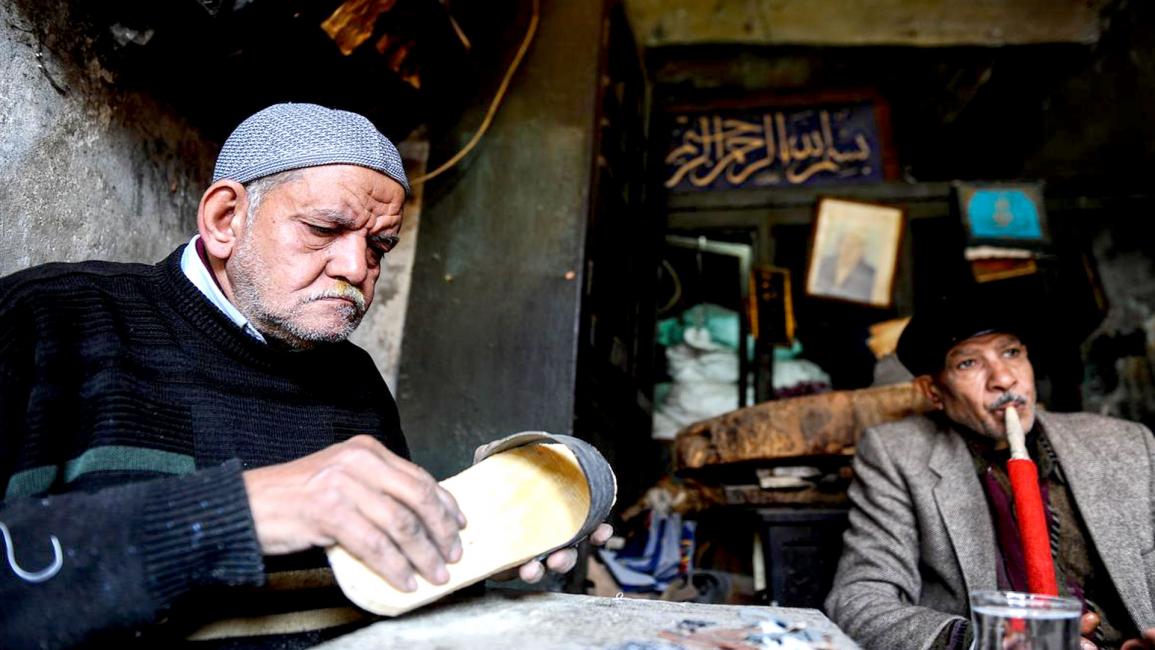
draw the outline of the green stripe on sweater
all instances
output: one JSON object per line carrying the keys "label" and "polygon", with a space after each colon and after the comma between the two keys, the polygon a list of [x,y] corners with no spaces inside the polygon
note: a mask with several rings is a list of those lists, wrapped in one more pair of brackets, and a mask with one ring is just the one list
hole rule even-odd
{"label": "green stripe on sweater", "polygon": [[42,492],[51,487],[57,475],[57,466],[43,466],[20,471],[10,477],[5,494],[5,500],[15,497],[26,496]]}
{"label": "green stripe on sweater", "polygon": [[[64,482],[69,484],[85,474],[101,471],[147,471],[171,474],[186,474],[195,471],[195,461],[192,456],[154,449],[125,446],[104,446],[90,449],[64,465]],[[19,471],[10,478],[5,494],[5,499],[39,493],[49,489],[58,476],[59,470],[58,466],[42,466]]]}

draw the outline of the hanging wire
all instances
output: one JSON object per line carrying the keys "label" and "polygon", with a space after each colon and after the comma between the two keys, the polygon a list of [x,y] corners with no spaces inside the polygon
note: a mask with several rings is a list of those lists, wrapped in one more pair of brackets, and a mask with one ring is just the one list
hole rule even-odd
{"label": "hanging wire", "polygon": [[476,146],[487,131],[502,101],[514,74],[519,66],[534,38],[539,22],[539,0],[532,0],[532,8],[530,20],[525,35],[517,52],[510,64],[480,126],[468,143],[452,157],[433,171],[416,178],[410,180],[411,186],[421,184],[445,172],[457,164]]}
{"label": "hanging wire", "polygon": [[698,288],[698,296],[701,308],[699,310],[695,319],[697,328],[705,329],[706,325],[707,308],[708,302],[705,298],[704,281],[704,264],[702,255],[708,241],[705,236],[698,236],[697,241],[696,257],[697,273],[696,284]]}
{"label": "hanging wire", "polygon": [[663,258],[661,262],[662,267],[667,271],[673,284],[673,289],[671,298],[661,307],[657,311],[658,315],[664,314],[678,303],[682,296],[682,285],[677,272],[671,263],[667,259]]}

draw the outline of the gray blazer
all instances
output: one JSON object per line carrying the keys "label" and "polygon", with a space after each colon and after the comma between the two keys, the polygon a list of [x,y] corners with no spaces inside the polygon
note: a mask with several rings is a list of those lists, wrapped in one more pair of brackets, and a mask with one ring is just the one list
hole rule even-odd
{"label": "gray blazer", "polygon": [[[827,614],[856,642],[868,649],[928,648],[940,631],[954,619],[969,616],[968,591],[996,588],[996,544],[992,519],[966,444],[957,432],[941,429],[932,419],[918,416],[868,429],[859,443],[854,464],[856,479],[849,492],[852,509],[833,589],[825,604]],[[1039,411],[1037,417],[1057,455],[1088,533],[1125,605],[1140,630],[1155,626],[1155,533],[1152,528],[1155,505],[1155,441],[1146,426],[1090,414],[1058,414]]]}

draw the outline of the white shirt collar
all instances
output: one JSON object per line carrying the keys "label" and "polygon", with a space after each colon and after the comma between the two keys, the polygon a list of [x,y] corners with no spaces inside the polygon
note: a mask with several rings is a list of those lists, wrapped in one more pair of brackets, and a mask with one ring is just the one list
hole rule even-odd
{"label": "white shirt collar", "polygon": [[200,239],[199,234],[192,237],[182,254],[181,263],[181,269],[192,284],[198,288],[210,302],[218,308],[249,335],[263,343],[267,343],[265,338],[227,298],[220,289],[211,273],[204,263],[197,251],[197,244]]}

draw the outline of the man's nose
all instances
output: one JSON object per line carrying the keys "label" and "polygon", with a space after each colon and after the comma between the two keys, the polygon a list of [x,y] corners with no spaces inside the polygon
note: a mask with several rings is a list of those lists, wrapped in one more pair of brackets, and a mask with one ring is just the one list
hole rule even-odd
{"label": "man's nose", "polygon": [[363,237],[350,233],[337,239],[330,247],[330,255],[326,270],[328,275],[332,277],[345,280],[351,285],[358,286],[366,279],[368,271],[367,252],[367,244]]}
{"label": "man's nose", "polygon": [[988,387],[995,390],[1009,390],[1015,386],[1017,380],[1008,363],[1004,360],[1000,358],[991,363],[991,369],[988,378]]}

